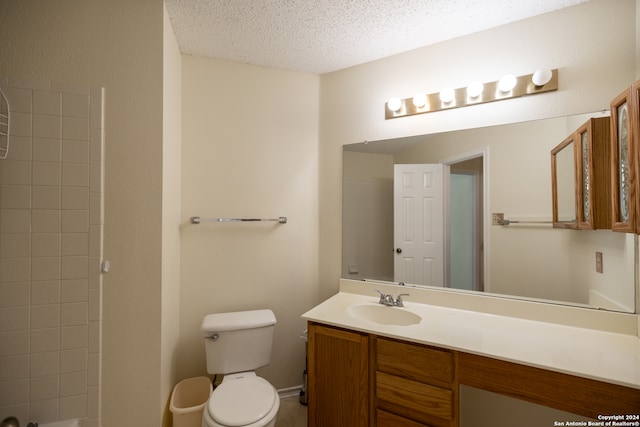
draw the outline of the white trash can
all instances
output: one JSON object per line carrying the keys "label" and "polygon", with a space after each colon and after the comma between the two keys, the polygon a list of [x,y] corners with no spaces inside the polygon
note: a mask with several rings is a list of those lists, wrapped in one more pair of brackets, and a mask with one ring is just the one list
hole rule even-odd
{"label": "white trash can", "polygon": [[212,385],[211,380],[207,377],[206,376],[190,378],[180,381],[174,388],[170,402],[170,410],[172,414],[173,424],[174,427],[200,427],[202,424],[203,411],[212,392]]}

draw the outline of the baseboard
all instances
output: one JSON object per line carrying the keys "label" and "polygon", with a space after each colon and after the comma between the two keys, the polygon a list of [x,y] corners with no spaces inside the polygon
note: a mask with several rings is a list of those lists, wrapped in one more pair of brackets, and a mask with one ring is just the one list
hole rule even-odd
{"label": "baseboard", "polygon": [[302,385],[298,385],[300,386],[296,386],[277,390],[280,398],[283,399],[295,397],[299,397],[302,389]]}

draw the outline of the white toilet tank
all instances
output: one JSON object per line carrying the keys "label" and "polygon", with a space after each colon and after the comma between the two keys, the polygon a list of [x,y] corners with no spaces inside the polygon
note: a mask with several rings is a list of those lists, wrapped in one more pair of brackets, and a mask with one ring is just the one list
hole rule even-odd
{"label": "white toilet tank", "polygon": [[276,321],[273,311],[265,309],[238,312],[218,313],[205,316],[202,322],[201,330],[204,334],[207,370],[211,374],[226,374],[238,372],[251,371],[270,364],[273,337]]}

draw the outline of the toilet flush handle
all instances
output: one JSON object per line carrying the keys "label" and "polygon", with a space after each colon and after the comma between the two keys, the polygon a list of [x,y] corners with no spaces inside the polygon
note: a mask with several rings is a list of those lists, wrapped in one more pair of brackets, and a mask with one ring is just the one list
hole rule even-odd
{"label": "toilet flush handle", "polygon": [[219,334],[217,333],[213,333],[213,334],[205,336],[205,338],[213,341],[217,341],[219,337]]}

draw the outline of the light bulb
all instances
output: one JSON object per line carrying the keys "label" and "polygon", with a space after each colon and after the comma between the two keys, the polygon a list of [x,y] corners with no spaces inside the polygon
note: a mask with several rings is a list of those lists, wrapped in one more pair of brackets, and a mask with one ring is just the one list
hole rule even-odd
{"label": "light bulb", "polygon": [[498,85],[498,89],[502,92],[510,92],[515,86],[517,82],[517,78],[513,75],[509,74],[504,76],[499,80]]}
{"label": "light bulb", "polygon": [[392,112],[397,112],[401,109],[402,105],[402,101],[398,97],[394,97],[390,99],[387,103],[389,110],[394,111]]}
{"label": "light bulb", "polygon": [[536,70],[532,76],[532,82],[533,82],[535,86],[543,86],[549,82],[551,80],[552,76],[552,71],[548,69],[538,69],[540,70]]}
{"label": "light bulb", "polygon": [[481,82],[477,81],[474,81],[470,82],[467,88],[467,95],[471,98],[476,98],[482,94],[484,85]]}
{"label": "light bulb", "polygon": [[427,104],[427,96],[426,94],[421,92],[414,95],[413,100],[413,105],[418,108],[422,108],[426,106]]}
{"label": "light bulb", "polygon": [[441,90],[439,94],[439,97],[442,102],[446,104],[451,102],[454,98],[455,94],[454,89],[450,87],[446,87]]}

